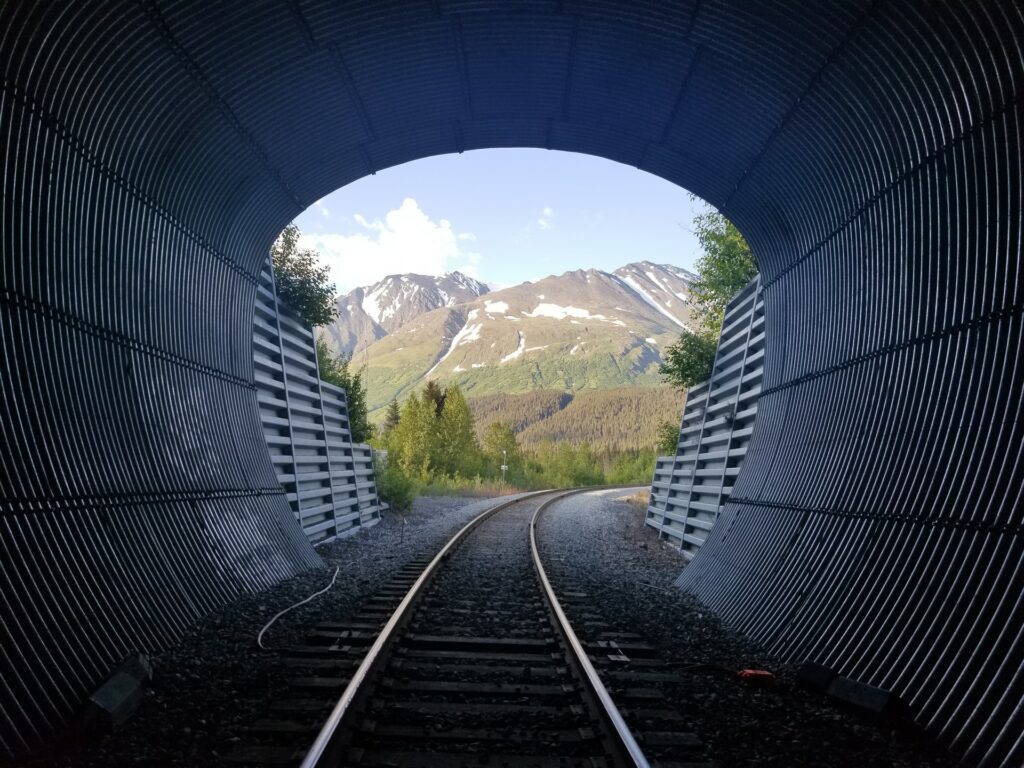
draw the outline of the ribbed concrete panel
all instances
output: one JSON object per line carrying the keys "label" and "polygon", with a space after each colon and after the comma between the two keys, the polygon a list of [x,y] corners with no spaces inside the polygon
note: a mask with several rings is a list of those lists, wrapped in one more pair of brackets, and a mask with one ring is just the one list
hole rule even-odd
{"label": "ribbed concrete panel", "polygon": [[[569,2],[268,0],[37,2],[14,0],[0,7],[0,129],[3,139],[0,476],[4,539],[0,750],[21,750],[59,725],[125,648],[170,641],[190,619],[239,591],[258,587],[316,562],[280,492],[261,435],[253,382],[251,331],[259,267],[273,237],[298,212],[330,190],[388,166],[427,155],[493,146],[530,146],[586,152],[640,167],[701,194],[732,217],[755,248],[763,278],[766,319],[764,387],[748,457],[718,522],[688,570],[691,587],[729,620],[787,657],[815,657],[847,675],[900,692],[920,721],[975,764],[1021,764],[1023,677],[1022,393],[1021,158],[1024,24],[1019,3],[837,0]],[[67,540],[73,569],[57,569],[49,548]]]}
{"label": "ribbed concrete panel", "polygon": [[319,543],[354,533],[359,527],[379,523],[381,511],[375,484],[372,451],[368,445],[352,443],[346,392],[319,379],[319,365],[313,330],[278,297],[269,257],[260,275],[253,321],[253,348],[254,378],[265,442],[277,478],[301,528],[310,541]]}

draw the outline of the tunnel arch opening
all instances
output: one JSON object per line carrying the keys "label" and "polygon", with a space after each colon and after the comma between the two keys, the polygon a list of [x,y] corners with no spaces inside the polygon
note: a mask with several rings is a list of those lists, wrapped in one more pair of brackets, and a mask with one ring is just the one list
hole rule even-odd
{"label": "tunnel arch opening", "polygon": [[[757,8],[741,2],[687,3],[447,2],[341,6],[324,1],[187,4],[115,1],[100,5],[11,3],[0,10],[4,144],[2,487],[4,557],[0,750],[27,750],[68,719],[89,687],[130,647],[166,645],[197,617],[242,591],[269,585],[318,562],[290,518],[261,445],[248,343],[256,276],[272,237],[307,204],[357,178],[414,158],[481,147],[528,146],[585,152],[641,168],[694,191],[736,222],[753,246],[763,275],[768,335],[758,432],[730,505],[690,571],[688,587],[732,624],[787,658],[819,660],[849,677],[900,693],[919,721],[973,763],[1019,762],[1024,653],[1022,446],[1021,145],[1024,22],[1019,5],[993,1],[964,4],[831,2],[828,13],[797,0]],[[56,541],[68,542],[61,569],[50,567]]]}
{"label": "tunnel arch opening", "polygon": [[[637,256],[671,263],[692,272],[700,247],[691,221],[695,216],[715,210],[708,203],[677,184],[630,166],[590,154],[523,147],[500,147],[434,155],[382,169],[333,190],[311,204],[291,221],[302,234],[302,245],[319,251],[322,262],[335,266],[332,278],[339,295],[388,274],[415,272],[438,274],[456,269],[501,289],[545,274],[590,267],[610,269]],[[422,227],[423,244],[415,240]]]}

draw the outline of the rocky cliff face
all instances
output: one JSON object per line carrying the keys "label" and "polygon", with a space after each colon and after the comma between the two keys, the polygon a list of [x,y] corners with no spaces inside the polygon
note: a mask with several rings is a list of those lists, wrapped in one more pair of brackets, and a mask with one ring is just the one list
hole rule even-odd
{"label": "rocky cliff face", "polygon": [[360,287],[337,299],[338,318],[334,323],[320,329],[328,344],[339,352],[350,354],[363,350],[376,341],[395,331],[426,312],[472,300],[488,291],[487,286],[459,272],[452,272],[440,277],[413,274],[391,275],[370,286]]}

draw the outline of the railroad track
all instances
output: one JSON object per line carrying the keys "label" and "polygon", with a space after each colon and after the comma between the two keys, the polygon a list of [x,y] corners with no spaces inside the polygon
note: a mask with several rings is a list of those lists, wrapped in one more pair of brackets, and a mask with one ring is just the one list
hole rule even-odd
{"label": "railroad track", "polygon": [[[544,510],[567,493],[536,494],[492,507],[464,526],[430,562],[410,563],[349,622],[320,625],[310,633],[306,647],[289,650],[288,662],[308,676],[296,679],[297,697],[275,702],[276,716],[257,725],[279,742],[245,747],[236,754],[233,761],[263,765],[301,762],[302,768],[346,765],[421,768],[440,766],[648,766],[646,758],[593,666],[587,651],[600,657],[618,652],[599,642],[585,647],[573,630],[549,582],[537,548],[535,523]],[[280,738],[307,739],[302,746],[280,746]],[[310,722],[325,723],[312,739]]]}

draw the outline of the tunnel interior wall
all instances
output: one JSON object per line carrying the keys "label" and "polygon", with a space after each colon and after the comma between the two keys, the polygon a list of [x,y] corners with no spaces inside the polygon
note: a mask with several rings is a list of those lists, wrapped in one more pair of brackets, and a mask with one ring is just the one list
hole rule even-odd
{"label": "tunnel interior wall", "polygon": [[[803,228],[782,239],[757,237],[784,224],[760,219],[749,231],[760,249],[767,323],[765,376],[750,450],[725,513],[680,581],[734,626],[792,661],[814,660],[856,680],[898,693],[918,721],[973,764],[1016,765],[1024,761],[1024,463],[1024,335],[1024,264],[1021,259],[1022,145],[1020,6],[1002,6],[1017,17],[962,20],[930,36],[918,35],[912,14],[887,36],[885,47],[865,45],[857,62],[864,71],[835,66],[787,127],[793,135],[826,135],[848,149],[829,166],[814,162],[821,149],[809,147],[803,160],[830,171],[787,193],[787,202],[804,210]],[[731,202],[741,207],[786,174],[794,153],[767,154]],[[789,254],[774,249],[772,240],[791,243]],[[883,67],[871,51],[883,51],[891,58]]]}
{"label": "tunnel interior wall", "polygon": [[728,620],[788,658],[815,658],[850,676],[900,692],[920,721],[974,763],[1022,762],[1022,561],[1021,160],[1024,26],[1019,3],[831,0],[660,2],[446,0],[415,2],[109,0],[77,3],[9,2],[0,7],[0,129],[4,133],[2,305],[2,580],[0,747],[7,752],[39,743],[126,648],[171,641],[192,618],[242,590],[261,587],[316,562],[282,498],[262,441],[252,383],[251,324],[258,267],[275,233],[305,207],[339,186],[409,159],[488,147],[523,146],[583,152],[630,164],[693,190],[731,217],[754,247],[765,285],[765,386],[746,462],[723,514],[689,569],[689,586]]}
{"label": "tunnel interior wall", "polygon": [[174,641],[191,622],[229,599],[320,564],[296,522],[269,460],[252,381],[252,312],[263,253],[235,247],[211,211],[221,209],[225,192],[186,181],[198,167],[177,163],[167,153],[150,155],[140,121],[173,133],[177,124],[168,113],[182,92],[157,98],[160,71],[133,72],[133,48],[148,42],[132,35],[130,25],[147,23],[141,11],[99,4],[6,4],[1,13],[4,82],[0,101],[3,179],[0,448],[0,755],[36,747],[76,716],[84,700],[130,650],[154,651]]}

